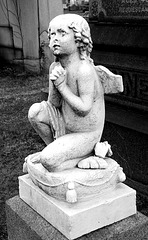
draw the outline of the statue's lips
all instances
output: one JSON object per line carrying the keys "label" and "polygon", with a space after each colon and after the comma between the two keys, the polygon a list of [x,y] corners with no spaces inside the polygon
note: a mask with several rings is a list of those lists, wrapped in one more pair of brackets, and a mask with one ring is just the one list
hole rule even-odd
{"label": "statue's lips", "polygon": [[60,45],[56,45],[58,44],[52,46],[54,47],[52,48],[56,49],[60,48]]}

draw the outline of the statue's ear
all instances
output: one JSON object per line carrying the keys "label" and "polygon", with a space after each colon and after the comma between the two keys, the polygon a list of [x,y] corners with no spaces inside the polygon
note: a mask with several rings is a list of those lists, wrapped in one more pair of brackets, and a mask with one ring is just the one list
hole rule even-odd
{"label": "statue's ear", "polygon": [[78,41],[76,41],[76,44],[77,48],[80,48],[80,42]]}

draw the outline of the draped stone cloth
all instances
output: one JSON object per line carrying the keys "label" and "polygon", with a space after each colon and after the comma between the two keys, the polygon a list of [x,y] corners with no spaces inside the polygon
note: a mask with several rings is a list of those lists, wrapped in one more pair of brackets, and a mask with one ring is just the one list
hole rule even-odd
{"label": "draped stone cloth", "polygon": [[125,179],[125,175],[122,170],[122,169],[117,162],[110,158],[105,158],[109,166],[105,169],[83,169],[75,168],[67,170],[60,172],[50,172],[46,169],[45,169],[41,163],[37,163],[35,164],[30,161],[32,160],[27,160],[27,166],[28,172],[30,177],[34,183],[36,185],[49,195],[53,197],[61,200],[66,201],[66,193],[68,190],[68,183],[74,183],[74,188],[76,192],[78,200],[86,201],[88,199],[93,199],[97,195],[101,196],[103,194],[108,193],[116,187],[119,182],[123,182]]}
{"label": "draped stone cloth", "polygon": [[66,131],[65,133],[65,124],[62,116],[60,110],[53,105],[53,104],[48,101],[42,101],[41,104],[42,104],[42,108],[47,112],[49,119],[49,124],[51,128],[53,135],[54,140],[60,137],[61,136],[65,135]]}

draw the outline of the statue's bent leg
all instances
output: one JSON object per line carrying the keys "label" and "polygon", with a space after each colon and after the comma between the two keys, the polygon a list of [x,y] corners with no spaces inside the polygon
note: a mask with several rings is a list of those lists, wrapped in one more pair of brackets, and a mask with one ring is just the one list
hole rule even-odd
{"label": "statue's bent leg", "polygon": [[62,170],[76,166],[79,161],[90,155],[93,151],[95,145],[100,139],[100,137],[98,131],[94,131],[96,132],[89,132],[77,133],[67,134],[63,136],[60,137],[50,144],[45,148],[43,150],[41,153],[41,162],[45,168],[46,168],[50,171],[57,171]]}
{"label": "statue's bent leg", "polygon": [[34,103],[30,108],[28,114],[28,118],[32,126],[39,135],[43,140],[46,144],[47,145],[53,141],[53,136],[49,123],[48,111],[47,110],[44,106],[45,105],[41,102],[42,103]]}

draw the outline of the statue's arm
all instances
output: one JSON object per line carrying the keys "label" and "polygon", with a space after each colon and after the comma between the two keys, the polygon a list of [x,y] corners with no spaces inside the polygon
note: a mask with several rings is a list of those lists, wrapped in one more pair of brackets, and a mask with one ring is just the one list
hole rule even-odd
{"label": "statue's arm", "polygon": [[56,64],[57,63],[52,63],[49,69],[49,88],[48,101],[50,101],[54,106],[59,108],[61,105],[62,99],[61,95],[58,90],[54,85],[52,81],[50,79],[50,74],[54,68]]}
{"label": "statue's arm", "polygon": [[78,76],[77,79],[77,83],[78,95],[75,95],[68,86],[64,81],[64,83],[59,85],[59,91],[61,94],[63,98],[71,107],[74,110],[79,114],[84,115],[84,116],[88,114],[92,107],[94,95],[94,84],[95,80],[94,77],[95,77],[92,71],[91,67],[85,66],[84,64],[79,70]]}

